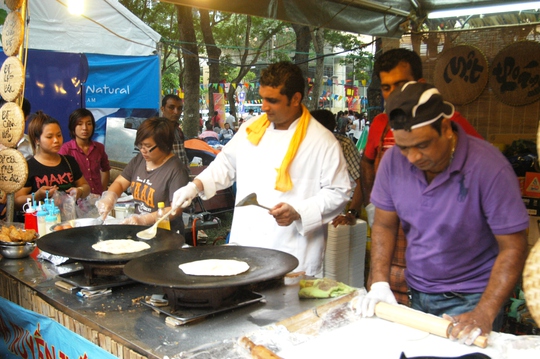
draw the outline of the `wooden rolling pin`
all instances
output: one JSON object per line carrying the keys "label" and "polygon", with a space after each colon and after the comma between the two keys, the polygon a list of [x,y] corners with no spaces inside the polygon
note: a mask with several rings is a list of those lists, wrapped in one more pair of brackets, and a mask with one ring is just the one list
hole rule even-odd
{"label": "wooden rolling pin", "polygon": [[239,344],[244,348],[248,350],[251,355],[253,359],[283,359],[277,355],[272,351],[266,347],[262,345],[257,345],[253,343],[250,339],[245,336],[239,339]]}
{"label": "wooden rolling pin", "polygon": [[[393,305],[383,302],[379,302],[375,307],[375,313],[377,317],[390,321],[401,324],[433,334],[441,337],[448,338],[453,324],[452,322],[443,318],[428,314],[403,306],[397,305]],[[482,348],[486,348],[488,344],[488,338],[484,336],[478,336],[473,344]]]}

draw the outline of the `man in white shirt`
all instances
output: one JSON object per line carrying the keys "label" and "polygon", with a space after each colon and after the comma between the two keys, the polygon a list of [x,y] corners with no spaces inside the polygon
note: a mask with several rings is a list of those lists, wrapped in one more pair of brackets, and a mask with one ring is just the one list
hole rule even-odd
{"label": "man in white shirt", "polygon": [[252,192],[257,194],[259,202],[272,208],[268,211],[258,207],[235,207],[230,240],[241,245],[261,247],[284,251],[293,255],[299,260],[298,271],[304,271],[311,276],[321,276],[325,245],[326,225],[342,211],[349,197],[350,183],[345,160],[339,143],[331,133],[312,117],[306,107],[302,105],[305,88],[304,78],[299,67],[289,62],[280,62],[271,65],[261,73],[259,92],[263,101],[262,108],[264,114],[247,121],[205,170],[190,183],[175,192],[172,206],[186,208],[197,195],[204,199],[209,199],[219,190],[228,187],[237,181],[237,202]]}

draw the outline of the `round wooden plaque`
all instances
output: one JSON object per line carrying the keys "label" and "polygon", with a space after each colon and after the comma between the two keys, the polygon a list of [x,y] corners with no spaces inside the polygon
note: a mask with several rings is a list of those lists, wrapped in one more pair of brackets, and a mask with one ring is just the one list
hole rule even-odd
{"label": "round wooden plaque", "polygon": [[20,151],[13,149],[5,149],[0,151],[0,189],[1,189],[8,193],[14,193],[23,187],[24,187],[28,177],[28,168],[26,160]]}
{"label": "round wooden plaque", "polygon": [[25,122],[24,114],[21,108],[15,102],[6,102],[0,109],[0,118],[1,124],[0,143],[7,147],[14,148],[23,135],[24,134]]}
{"label": "round wooden plaque", "polygon": [[6,58],[0,70],[0,94],[4,100],[13,102],[20,94],[22,90],[24,82],[24,71],[22,63],[17,57],[13,56]]}
{"label": "round wooden plaque", "polygon": [[21,45],[23,41],[24,25],[22,15],[17,11],[13,11],[6,17],[2,32],[2,44],[4,52],[7,56],[14,56],[18,54]]}
{"label": "round wooden plaque", "polygon": [[490,86],[495,94],[499,99],[503,103],[514,106],[525,105],[537,101],[540,97],[540,43],[532,41],[519,41],[504,48],[496,55],[492,63],[490,74]]}
{"label": "round wooden plaque", "polygon": [[527,306],[531,314],[537,325],[540,325],[540,239],[532,248],[526,261],[523,273],[523,288]]}
{"label": "round wooden plaque", "polygon": [[5,3],[6,5],[9,9],[14,11],[19,9],[21,7],[24,0],[5,0]]}
{"label": "round wooden plaque", "polygon": [[468,45],[459,45],[446,50],[438,57],[434,73],[434,85],[439,89],[445,100],[457,105],[461,105],[469,103],[475,100],[483,91],[488,81],[489,75],[488,62],[485,56],[478,48]]}

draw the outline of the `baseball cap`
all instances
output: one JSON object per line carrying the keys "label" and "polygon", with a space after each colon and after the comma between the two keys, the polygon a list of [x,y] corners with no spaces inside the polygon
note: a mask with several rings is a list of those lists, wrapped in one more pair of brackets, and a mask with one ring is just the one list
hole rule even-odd
{"label": "baseball cap", "polygon": [[391,93],[386,102],[386,113],[388,114],[390,126],[393,130],[404,130],[409,131],[432,123],[442,117],[449,118],[453,116],[454,112],[454,107],[451,103],[444,101],[441,94],[434,86],[430,84],[412,81],[405,84]]}

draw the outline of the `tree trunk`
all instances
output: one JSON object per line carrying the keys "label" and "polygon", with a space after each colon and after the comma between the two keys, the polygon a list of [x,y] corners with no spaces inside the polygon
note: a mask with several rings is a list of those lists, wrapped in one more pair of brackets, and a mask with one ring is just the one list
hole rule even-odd
{"label": "tree trunk", "polygon": [[312,30],[313,43],[316,54],[316,68],[315,75],[313,80],[313,84],[311,100],[307,106],[309,110],[314,110],[319,108],[319,99],[321,94],[322,88],[322,79],[324,71],[324,30],[321,28],[316,29],[314,27]]}
{"label": "tree trunk", "polygon": [[178,24],[180,39],[184,44],[183,46],[185,50],[182,54],[184,65],[184,85],[185,93],[183,114],[184,112],[183,129],[184,133],[187,139],[193,138],[198,135],[199,125],[199,88],[200,70],[198,58],[198,50],[196,44],[197,40],[196,38],[191,7],[181,6],[177,6]]}
{"label": "tree trunk", "polygon": [[219,62],[221,54],[221,49],[215,45],[215,41],[210,24],[210,19],[208,10],[199,9],[200,17],[201,29],[206,47],[208,57],[209,75],[209,85],[208,89],[209,103],[209,117],[214,113],[214,102],[213,93],[219,93],[219,87],[210,86],[220,82],[220,69]]}
{"label": "tree trunk", "polygon": [[309,96],[310,90],[310,85],[307,79],[309,75],[308,66],[309,54],[311,42],[312,38],[311,39],[310,29],[308,26],[296,24],[291,24],[296,35],[296,53],[294,57],[294,63],[298,65],[301,69],[304,76],[306,87],[303,103],[309,108],[308,103]]}

